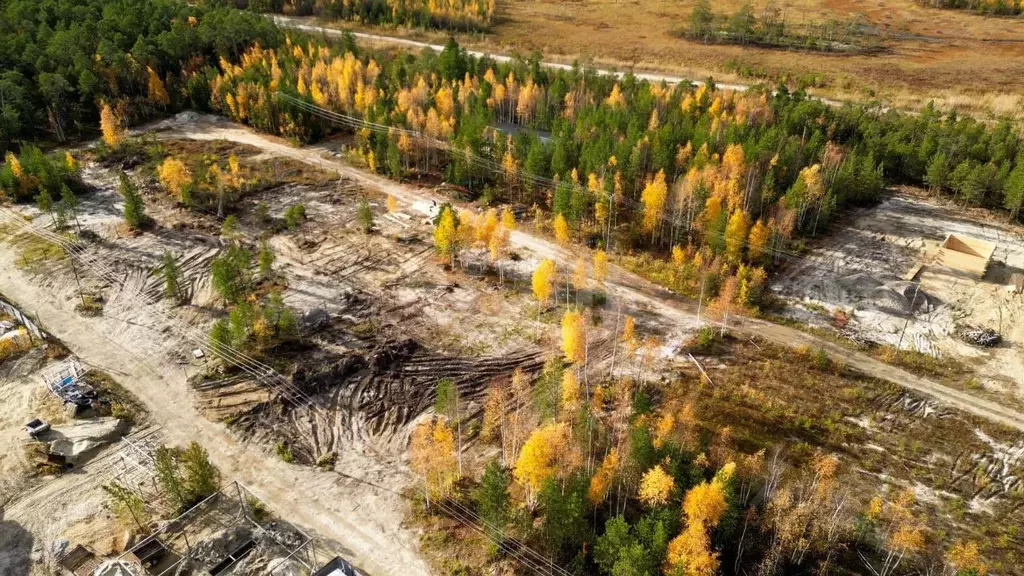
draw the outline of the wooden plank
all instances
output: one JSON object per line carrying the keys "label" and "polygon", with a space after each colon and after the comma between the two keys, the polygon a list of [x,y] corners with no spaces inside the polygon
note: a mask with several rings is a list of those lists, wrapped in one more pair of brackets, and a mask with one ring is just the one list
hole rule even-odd
{"label": "wooden plank", "polygon": [[903,280],[906,281],[913,281],[917,276],[920,272],[924,265],[924,262],[918,262],[904,275]]}

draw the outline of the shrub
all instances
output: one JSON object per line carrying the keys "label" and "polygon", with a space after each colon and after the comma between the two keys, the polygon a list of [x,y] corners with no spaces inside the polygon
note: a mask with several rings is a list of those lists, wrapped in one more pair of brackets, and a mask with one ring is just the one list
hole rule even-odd
{"label": "shrub", "polygon": [[827,370],[830,366],[830,360],[828,355],[824,348],[818,348],[811,356],[811,364],[817,369],[822,371]]}
{"label": "shrub", "polygon": [[293,230],[299,227],[307,218],[306,212],[303,204],[299,203],[286,209],[284,213],[284,218],[286,226],[289,230]]}
{"label": "shrub", "polygon": [[262,502],[254,496],[246,496],[246,501],[251,511],[253,518],[257,523],[261,523],[270,517],[270,513]]}
{"label": "shrub", "polygon": [[705,325],[700,328],[695,338],[694,342],[695,348],[701,351],[709,351],[717,340],[717,335],[715,329],[711,326]]}
{"label": "shrub", "polygon": [[275,444],[275,453],[285,462],[290,464],[293,460],[293,455],[291,450],[289,446],[284,441],[280,441]]}

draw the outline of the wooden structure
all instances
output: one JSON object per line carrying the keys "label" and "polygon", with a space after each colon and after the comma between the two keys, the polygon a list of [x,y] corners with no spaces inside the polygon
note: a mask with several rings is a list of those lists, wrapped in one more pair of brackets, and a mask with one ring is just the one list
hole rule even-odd
{"label": "wooden structure", "polygon": [[77,545],[58,558],[58,563],[64,571],[62,573],[68,576],[92,576],[93,572],[102,564],[102,561],[92,549],[79,545]]}
{"label": "wooden structure", "polygon": [[984,276],[996,247],[994,243],[970,237],[948,234],[940,247],[935,260],[935,264],[978,281]]}

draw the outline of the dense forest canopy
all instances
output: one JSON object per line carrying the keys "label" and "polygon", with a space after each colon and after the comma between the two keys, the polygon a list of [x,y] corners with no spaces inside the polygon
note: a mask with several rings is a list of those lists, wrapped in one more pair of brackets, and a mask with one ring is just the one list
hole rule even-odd
{"label": "dense forest canopy", "polygon": [[282,13],[300,16],[316,15],[370,24],[385,24],[424,28],[440,28],[464,30],[486,29],[491,23],[495,12],[495,0],[205,0],[207,4],[231,5],[259,12]]}
{"label": "dense forest canopy", "polygon": [[[117,102],[124,119],[135,121],[153,114],[156,109],[179,105],[180,85],[195,71],[221,57],[234,59],[255,41],[274,45],[281,35],[273,24],[256,15],[226,8],[203,9],[175,0],[0,0],[0,135],[0,153],[17,141],[45,140],[62,142],[84,130],[92,131],[99,120],[99,101]],[[153,103],[147,100],[153,78],[165,85],[170,101]]]}
{"label": "dense forest canopy", "polygon": [[[316,140],[342,123],[374,123],[356,132],[370,165],[398,176],[411,171],[444,171],[447,178],[485,192],[492,199],[541,205],[594,232],[623,210],[639,224],[644,211],[653,216],[633,240],[670,247],[678,241],[677,230],[699,228],[709,200],[722,199],[726,218],[739,207],[752,223],[774,219],[777,226],[790,219],[793,230],[813,233],[845,205],[875,200],[886,180],[925,185],[956,194],[964,203],[1017,210],[1021,202],[1022,167],[1018,129],[1006,122],[993,126],[927,109],[917,116],[852,105],[837,108],[785,90],[756,89],[739,94],[708,87],[670,86],[640,81],[628,74],[621,80],[582,69],[569,71],[543,69],[536,58],[505,63],[469,57],[452,42],[442,54],[358,55],[350,49],[291,41],[281,50],[253,49],[238,64],[222,67],[212,81],[213,106],[260,129],[307,141]],[[445,143],[442,150],[399,132],[401,128]],[[718,232],[726,222],[703,220]],[[325,112],[343,114],[348,120],[326,117]]]}

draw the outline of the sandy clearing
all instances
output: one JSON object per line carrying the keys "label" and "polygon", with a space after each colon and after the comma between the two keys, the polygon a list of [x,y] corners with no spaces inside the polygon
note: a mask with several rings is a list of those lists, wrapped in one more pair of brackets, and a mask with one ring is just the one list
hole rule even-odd
{"label": "sandy clearing", "polygon": [[[1024,238],[1019,230],[1000,221],[983,220],[954,207],[915,197],[913,189],[887,198],[876,206],[853,213],[845,225],[838,227],[799,260],[788,264],[772,281],[772,287],[788,298],[850,313],[852,318],[845,328],[867,339],[935,355],[954,357],[974,367],[980,384],[1019,395],[1024,391],[1024,355],[1020,354],[1024,338],[1024,299],[1007,291],[1010,273],[1024,269]],[[932,264],[931,259],[948,233],[991,241],[998,248],[983,282],[954,273]],[[876,297],[870,287],[874,282],[901,283],[904,275],[916,264],[925,265],[917,275],[921,294],[927,302],[909,319],[889,303]],[[969,346],[955,335],[957,324],[968,324],[996,329],[1003,335],[1004,345],[985,349]],[[794,307],[793,316],[821,325],[822,316]]]}
{"label": "sandy clearing", "polygon": [[[133,351],[145,334],[159,334],[152,330],[133,332],[129,341],[118,337],[120,320],[111,317],[83,318],[74,311],[74,301],[70,294],[39,287],[15,265],[12,251],[0,251],[0,290],[34,313],[48,330],[63,341],[74,354],[88,363],[112,368],[115,379],[139,398],[150,410],[154,422],[162,426],[167,443],[182,445],[196,439],[206,448],[226,479],[239,481],[246,485],[273,510],[287,520],[308,529],[314,535],[340,544],[342,553],[370,574],[429,574],[428,568],[416,551],[415,535],[401,528],[406,502],[397,495],[361,482],[363,478],[376,484],[384,480],[378,472],[366,478],[375,467],[369,462],[353,462],[349,477],[287,464],[278,458],[236,438],[225,425],[209,421],[195,409],[183,368],[167,356],[174,350],[165,350],[164,354],[140,354]],[[35,514],[31,506],[7,511],[5,521],[26,522]]]}
{"label": "sandy clearing", "polygon": [[[799,330],[758,319],[734,317],[728,325],[731,330],[792,347],[806,346],[823,349],[832,357],[870,376],[891,382],[934,398],[964,411],[1024,431],[1024,415],[1013,409],[934,382]],[[170,119],[157,124],[154,128],[168,130],[170,134],[202,140],[226,139],[251,145],[328,170],[332,170],[394,197],[402,203],[415,206],[419,202],[441,203],[452,200],[423,188],[396,182],[329,158],[334,152],[321,145],[296,148],[277,138],[259,134],[249,129],[213,116],[202,116],[192,121],[184,122],[179,119]],[[620,298],[661,315],[668,324],[682,330],[693,331],[699,326],[696,304],[619,267],[610,264],[606,283],[611,301]],[[509,241],[513,246],[533,252],[538,258],[553,258],[563,270],[572,269],[576,259],[576,252],[565,249],[550,241],[521,231],[514,231]]]}

